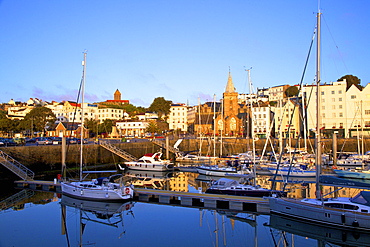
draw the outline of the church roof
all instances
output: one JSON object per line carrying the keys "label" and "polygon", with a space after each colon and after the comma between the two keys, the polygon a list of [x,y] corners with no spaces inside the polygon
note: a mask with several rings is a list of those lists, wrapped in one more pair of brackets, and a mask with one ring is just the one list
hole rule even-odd
{"label": "church roof", "polygon": [[229,72],[228,79],[225,91],[225,93],[233,93],[235,92],[235,88],[232,80],[231,72]]}

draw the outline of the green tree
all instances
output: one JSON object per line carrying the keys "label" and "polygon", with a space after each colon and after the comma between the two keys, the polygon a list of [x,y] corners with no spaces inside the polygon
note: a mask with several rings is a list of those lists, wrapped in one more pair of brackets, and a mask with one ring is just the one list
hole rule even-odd
{"label": "green tree", "polygon": [[99,124],[98,128],[98,132],[101,133],[105,133],[107,134],[112,132],[112,127],[114,123],[114,121],[110,119],[106,119],[102,122],[104,123]]}
{"label": "green tree", "polygon": [[357,76],[351,75],[347,75],[343,76],[336,81],[344,81],[342,80],[346,79],[347,87],[347,91],[353,84],[361,90],[364,88],[360,85],[361,81]]}
{"label": "green tree", "polygon": [[288,97],[292,97],[297,96],[299,91],[297,87],[295,86],[292,86],[288,87],[285,91],[285,95]]}
{"label": "green tree", "polygon": [[145,131],[147,132],[145,133],[151,133],[151,136],[154,136],[155,133],[157,133],[161,132],[160,128],[158,127],[157,122],[153,121],[151,121],[147,127]]}
{"label": "green tree", "polygon": [[3,136],[6,133],[11,133],[9,132],[13,131],[14,125],[13,121],[5,117],[6,118],[0,118],[0,131],[2,134]]}
{"label": "green tree", "polygon": [[89,131],[89,133],[90,137],[96,137],[98,134],[98,129],[99,121],[97,120],[90,119],[86,119],[84,123],[85,129],[86,127]]}
{"label": "green tree", "polygon": [[150,106],[149,105],[149,110],[158,114],[158,119],[162,119],[162,116],[165,116],[169,114],[170,113],[170,109],[172,102],[173,101],[168,101],[163,98],[165,97],[157,97],[157,99],[156,97]]}
{"label": "green tree", "polygon": [[56,120],[56,116],[55,115],[49,108],[43,107],[35,107],[27,114],[22,122],[23,129],[27,125],[26,129],[31,128],[31,132],[32,131],[44,132],[46,128],[52,124],[54,124]]}

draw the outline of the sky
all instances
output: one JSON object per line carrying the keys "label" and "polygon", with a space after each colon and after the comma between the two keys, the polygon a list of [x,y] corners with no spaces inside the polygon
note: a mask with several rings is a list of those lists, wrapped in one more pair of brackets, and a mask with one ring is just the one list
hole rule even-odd
{"label": "sky", "polygon": [[[305,63],[316,24],[316,14],[320,6],[322,14],[321,81],[330,83],[347,74],[358,76],[363,86],[370,82],[369,49],[370,31],[370,2],[366,0],[175,0],[58,0],[0,0],[0,103],[6,103],[12,100],[25,102],[30,98],[37,98],[47,101],[76,100],[82,75],[83,51],[87,51],[85,95],[85,102],[93,103],[113,99],[114,92],[119,89],[122,99],[129,100],[132,105],[147,107],[159,96],[176,103],[197,104],[222,98],[230,70],[237,93],[250,93],[247,71],[250,67],[250,80],[253,86],[252,93],[257,89],[286,84],[292,85],[299,84],[303,75]],[[315,72],[315,45],[303,80],[304,84],[314,84]]]}

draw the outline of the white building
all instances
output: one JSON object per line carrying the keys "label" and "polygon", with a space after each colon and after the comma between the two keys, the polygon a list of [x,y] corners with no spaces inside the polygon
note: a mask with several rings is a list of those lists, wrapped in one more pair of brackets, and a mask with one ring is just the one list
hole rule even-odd
{"label": "white building", "polygon": [[[329,135],[335,131],[339,132],[339,136],[345,137],[356,136],[363,134],[368,136],[370,133],[370,88],[369,83],[362,91],[353,85],[347,90],[347,85],[346,80],[328,84],[320,85],[321,105],[320,104],[321,118],[321,125],[322,133]],[[303,87],[305,93],[304,94],[307,104],[307,124],[309,130],[316,130],[316,91],[317,89],[315,85]]]}
{"label": "white building", "polygon": [[170,113],[169,113],[167,122],[168,122],[170,131],[171,130],[180,130],[184,132],[187,132],[188,128],[187,121],[188,108],[186,104],[182,104],[181,103],[177,104],[172,104],[170,109]]}
{"label": "white building", "polygon": [[110,108],[99,108],[97,112],[96,120],[97,119],[101,124],[104,120],[108,119],[113,120],[122,120],[129,117],[129,115],[126,111],[122,109]]}
{"label": "white building", "polygon": [[271,135],[273,130],[273,113],[272,113],[270,105],[268,103],[258,102],[260,103],[255,103],[251,109],[253,113],[253,120],[251,125],[253,135],[260,138],[264,138]]}
{"label": "white building", "polygon": [[144,137],[146,132],[146,130],[149,124],[149,122],[140,122],[142,121],[131,122],[117,121],[116,124],[116,126],[119,136],[123,136],[140,137]]}

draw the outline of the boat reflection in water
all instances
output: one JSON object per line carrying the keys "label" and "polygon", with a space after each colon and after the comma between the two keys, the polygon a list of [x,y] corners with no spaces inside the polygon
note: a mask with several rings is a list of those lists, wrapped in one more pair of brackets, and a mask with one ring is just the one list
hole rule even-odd
{"label": "boat reflection in water", "polygon": [[304,237],[318,240],[318,246],[325,246],[326,242],[330,247],[330,244],[337,244],[341,246],[369,246],[370,242],[370,233],[347,230],[339,227],[328,227],[321,224],[313,224],[306,221],[301,221],[286,217],[273,214],[270,216],[270,220],[269,227],[279,230],[283,234],[288,233]]}
{"label": "boat reflection in water", "polygon": [[[96,223],[107,226],[118,228],[122,228],[119,238],[125,233],[123,218],[124,215],[133,215],[132,208],[134,206],[134,202],[130,201],[125,203],[113,202],[102,202],[98,201],[82,200],[63,195],[60,203],[62,207],[62,234],[66,236],[68,242],[68,246],[73,246],[75,245],[70,243],[70,239],[76,239],[68,236],[70,233],[67,229],[68,224],[67,219],[72,218],[71,215],[67,215],[67,210],[75,215],[79,215],[79,219],[80,225],[78,232],[79,232],[79,246],[85,245],[83,243],[82,236],[87,227],[89,221],[93,223],[91,224],[95,230],[96,226]],[[104,236],[102,236],[95,236],[100,238]]]}
{"label": "boat reflection in water", "polygon": [[177,175],[177,173],[172,171],[145,171],[133,170],[129,170],[125,172],[125,176],[131,178],[132,183],[135,187],[144,188],[162,189],[166,189],[165,186],[166,182]]}

